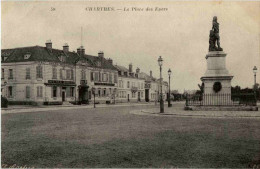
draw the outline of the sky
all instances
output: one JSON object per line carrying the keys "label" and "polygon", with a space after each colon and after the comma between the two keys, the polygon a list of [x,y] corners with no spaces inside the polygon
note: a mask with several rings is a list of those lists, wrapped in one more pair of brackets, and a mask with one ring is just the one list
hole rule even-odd
{"label": "sky", "polygon": [[[258,72],[257,83],[260,83],[260,2],[253,2],[201,1],[197,2],[193,1],[180,2],[174,1],[100,1],[85,1],[27,2],[14,2],[2,2],[1,7],[1,49],[40,45],[38,46],[45,46],[46,40],[51,40],[54,48],[61,49],[64,43],[68,43],[70,47],[70,51],[75,51],[82,44],[85,48],[87,54],[96,55],[99,51],[103,51],[106,58],[113,58],[113,63],[127,67],[132,62],[134,71],[138,66],[142,72],[148,73],[152,70],[154,77],[159,77],[159,68],[157,60],[160,55],[164,59],[162,70],[164,80],[168,80],[167,70],[170,68],[172,72],[171,79],[171,89],[180,91],[198,89],[198,84],[202,84],[200,78],[203,76],[207,68],[205,56],[208,52],[209,36],[209,32],[212,27],[212,20],[213,16],[217,16],[220,24],[220,40],[221,46],[227,54],[226,61],[226,66],[229,71],[234,77],[231,83],[234,86],[238,85],[242,87],[252,87],[254,81],[253,70],[254,65],[258,67]],[[88,11],[89,7],[112,7],[116,11]],[[147,7],[152,8],[167,8],[167,10],[157,11],[145,11]],[[144,11],[131,11],[134,8],[143,8]],[[130,11],[123,11],[128,8]]]}

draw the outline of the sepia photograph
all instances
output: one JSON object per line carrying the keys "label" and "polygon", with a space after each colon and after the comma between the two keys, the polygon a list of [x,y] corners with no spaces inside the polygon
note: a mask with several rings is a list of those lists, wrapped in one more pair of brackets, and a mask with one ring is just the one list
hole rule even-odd
{"label": "sepia photograph", "polygon": [[26,1],[4,0],[1,4],[1,151],[1,168],[245,168],[260,169],[260,36],[260,1],[182,1],[160,0],[142,1],[128,0],[86,1],[60,0],[54,1],[30,0]]}

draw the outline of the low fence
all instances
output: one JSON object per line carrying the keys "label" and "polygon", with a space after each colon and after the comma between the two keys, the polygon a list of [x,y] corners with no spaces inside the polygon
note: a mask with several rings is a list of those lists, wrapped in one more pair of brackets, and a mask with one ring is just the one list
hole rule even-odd
{"label": "low fence", "polygon": [[254,93],[244,93],[242,94],[210,94],[192,95],[186,95],[186,106],[231,106],[248,105],[255,106],[256,104],[256,98]]}

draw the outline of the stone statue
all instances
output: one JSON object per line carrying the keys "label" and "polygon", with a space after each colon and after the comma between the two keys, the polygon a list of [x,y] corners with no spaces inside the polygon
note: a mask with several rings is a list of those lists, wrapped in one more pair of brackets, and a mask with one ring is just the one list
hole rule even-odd
{"label": "stone statue", "polygon": [[[224,50],[220,47],[220,43],[219,28],[219,23],[217,21],[217,16],[215,16],[213,17],[212,30],[210,30],[209,41],[209,51],[222,51]],[[217,42],[217,47],[216,45]]]}

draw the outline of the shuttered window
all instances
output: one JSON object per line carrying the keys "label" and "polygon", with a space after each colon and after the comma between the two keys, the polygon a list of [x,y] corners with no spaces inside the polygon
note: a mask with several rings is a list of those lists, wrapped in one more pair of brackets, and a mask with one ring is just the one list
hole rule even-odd
{"label": "shuttered window", "polygon": [[91,72],[91,81],[94,81],[94,72]]}
{"label": "shuttered window", "polygon": [[2,68],[1,80],[2,79],[4,79],[4,68]]}
{"label": "shuttered window", "polygon": [[74,80],[74,72],[72,68],[71,71],[71,80]]}
{"label": "shuttered window", "polygon": [[99,73],[97,72],[95,72],[95,81],[99,81]]}
{"label": "shuttered window", "polygon": [[86,78],[86,74],[85,70],[82,70],[81,73],[81,80],[85,80]]}
{"label": "shuttered window", "polygon": [[43,87],[41,86],[37,86],[37,97],[43,97]]}
{"label": "shuttered window", "polygon": [[13,69],[9,69],[9,79],[13,79]]}
{"label": "shuttered window", "polygon": [[52,70],[53,74],[52,72],[53,76],[51,77],[54,79],[57,79],[57,68],[55,67],[54,66]]}
{"label": "shuttered window", "polygon": [[42,66],[40,65],[39,64],[36,68],[36,78],[43,78],[42,70]]}
{"label": "shuttered window", "polygon": [[30,87],[28,86],[26,86],[26,98],[30,98]]}
{"label": "shuttered window", "polygon": [[66,70],[66,79],[69,80],[71,79],[71,70]]}
{"label": "shuttered window", "polygon": [[26,79],[30,79],[30,68],[26,68]]}
{"label": "shuttered window", "polygon": [[9,97],[13,97],[13,88],[14,87],[10,86],[8,88],[8,95]]}
{"label": "shuttered window", "polygon": [[112,74],[109,74],[109,82],[112,83]]}
{"label": "shuttered window", "polygon": [[118,75],[114,74],[114,83],[115,83],[119,82],[117,80],[117,76]]}
{"label": "shuttered window", "polygon": [[60,69],[60,78],[62,81],[63,77],[63,71],[64,70]]}

